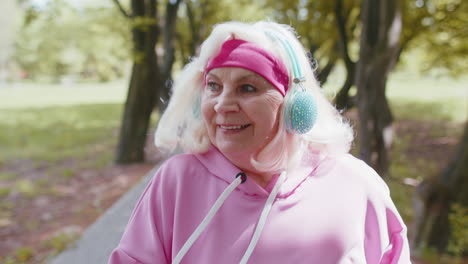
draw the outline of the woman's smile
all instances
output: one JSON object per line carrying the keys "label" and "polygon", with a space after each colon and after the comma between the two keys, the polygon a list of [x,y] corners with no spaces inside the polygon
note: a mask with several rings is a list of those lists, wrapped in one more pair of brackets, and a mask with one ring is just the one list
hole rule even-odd
{"label": "woman's smile", "polygon": [[218,125],[218,129],[220,129],[223,133],[230,134],[234,134],[239,133],[243,131],[247,128],[251,126],[250,124],[241,125],[225,124],[223,125]]}
{"label": "woman's smile", "polygon": [[206,85],[203,94],[201,108],[204,120],[208,131],[208,135],[211,143],[221,151],[225,155],[242,153],[243,155],[250,156],[256,153],[268,143],[268,139],[273,137],[277,131],[278,121],[278,112],[283,101],[283,97],[279,91],[271,84],[262,77],[257,74],[243,68],[227,67],[212,69],[206,76]]}

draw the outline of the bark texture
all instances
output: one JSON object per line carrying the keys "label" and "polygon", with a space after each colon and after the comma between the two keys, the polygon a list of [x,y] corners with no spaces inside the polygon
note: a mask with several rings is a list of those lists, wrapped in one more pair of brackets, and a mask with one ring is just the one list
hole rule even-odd
{"label": "bark texture", "polygon": [[352,108],[355,104],[353,100],[349,95],[350,88],[355,84],[356,64],[351,58],[349,54],[348,43],[348,36],[346,30],[346,25],[349,14],[345,14],[343,7],[343,0],[336,0],[335,11],[336,22],[339,36],[338,43],[340,54],[343,59],[346,70],[346,78],[344,83],[342,87],[338,93],[335,99],[336,108],[340,110],[346,110]]}
{"label": "bark texture", "polygon": [[172,81],[172,70],[175,59],[175,38],[176,30],[177,14],[179,6],[182,0],[178,0],[174,1],[168,1],[166,5],[166,9],[165,20],[163,31],[163,52],[160,69],[160,74],[162,82],[160,83],[161,87],[161,92],[160,96],[156,98],[155,107],[162,112],[166,107],[169,100],[171,93]]}
{"label": "bark texture", "polygon": [[[425,181],[418,186],[415,199],[416,211],[416,217],[414,227],[415,232],[412,241],[412,247],[416,250],[422,247],[428,247],[435,248],[441,253],[447,251],[447,247],[452,236],[452,230],[449,220],[449,216],[453,204],[458,204],[468,209],[468,121],[464,129],[464,133],[455,153],[447,167],[441,173],[435,177]],[[468,249],[464,249],[464,254],[468,254]]]}
{"label": "bark texture", "polygon": [[158,39],[159,31],[157,24],[157,1],[153,0],[131,0],[132,14],[128,15],[132,20],[133,25],[132,32],[134,51],[134,60],[127,98],[125,105],[117,149],[116,158],[116,163],[127,163],[140,162],[144,161],[144,148],[146,140],[150,117],[153,109],[155,99],[159,96],[157,87],[160,79],[159,77],[158,66],[155,48]]}
{"label": "bark texture", "polygon": [[362,27],[360,41],[360,54],[356,69],[357,102],[359,117],[359,129],[358,133],[360,156],[363,160],[372,166],[385,178],[389,176],[389,153],[393,134],[392,123],[393,119],[385,93],[388,76],[394,65],[398,54],[400,36],[402,27],[401,22],[400,4],[399,0],[363,0],[361,10],[361,17]]}

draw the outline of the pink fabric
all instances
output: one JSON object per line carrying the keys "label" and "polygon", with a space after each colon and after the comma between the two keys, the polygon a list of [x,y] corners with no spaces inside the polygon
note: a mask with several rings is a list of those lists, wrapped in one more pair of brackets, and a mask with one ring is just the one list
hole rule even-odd
{"label": "pink fabric", "polygon": [[271,54],[262,48],[253,43],[238,39],[232,39],[224,42],[218,55],[210,59],[205,70],[205,75],[211,70],[215,68],[226,67],[237,67],[247,69],[260,75],[274,86],[284,97],[288,89],[289,77],[285,66],[282,61]]}
{"label": "pink fabric", "polygon": [[[288,174],[289,178],[281,186],[257,245],[248,263],[310,263],[333,264],[357,263],[378,264],[410,263],[406,228],[392,202],[385,184],[376,173],[363,162],[349,155],[322,159],[312,153],[305,159],[302,168]],[[171,158],[162,165],[139,200],[120,243],[111,256],[109,264],[137,263],[154,263],[169,264],[205,216],[218,197],[239,171],[214,147],[202,155],[182,154]],[[184,257],[181,263],[221,263],[225,264],[238,263],[250,241],[260,214],[269,192],[248,178],[227,199],[206,229]]]}

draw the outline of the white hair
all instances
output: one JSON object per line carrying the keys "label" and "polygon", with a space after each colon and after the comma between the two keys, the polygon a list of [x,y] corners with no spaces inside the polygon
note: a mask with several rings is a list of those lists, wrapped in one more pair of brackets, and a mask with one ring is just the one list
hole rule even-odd
{"label": "white hair", "polygon": [[[318,109],[317,121],[314,126],[308,133],[301,135],[293,135],[287,132],[283,120],[283,111],[281,111],[281,118],[277,135],[257,154],[253,161],[255,166],[264,170],[271,169],[275,170],[290,163],[298,148],[307,147],[323,155],[331,155],[348,152],[353,138],[353,132],[349,125],[341,116],[324,95],[314,75],[307,53],[302,45],[298,40],[294,31],[291,27],[273,22],[263,21],[251,24],[236,22],[229,22],[216,25],[208,38],[202,44],[199,56],[194,58],[184,68],[174,82],[173,93],[167,108],[160,120],[155,136],[155,143],[158,148],[172,152],[175,148],[180,147],[185,151],[193,153],[204,153],[209,149],[210,143],[204,121],[200,113],[200,100],[204,84],[204,73],[208,60],[219,53],[222,45],[225,41],[232,38],[245,40],[257,44],[282,60],[287,68],[291,84],[292,68],[292,63],[287,51],[266,33],[273,31],[283,36],[289,43],[295,52],[300,66],[305,76],[303,86],[311,92],[315,97]],[[287,92],[286,97],[291,94]]]}

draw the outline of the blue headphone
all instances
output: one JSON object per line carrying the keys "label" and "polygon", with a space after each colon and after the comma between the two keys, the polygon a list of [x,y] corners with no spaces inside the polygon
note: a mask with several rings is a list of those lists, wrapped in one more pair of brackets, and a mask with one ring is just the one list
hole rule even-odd
{"label": "blue headphone", "polygon": [[267,35],[280,42],[284,49],[286,50],[291,61],[293,73],[292,79],[292,83],[289,88],[287,94],[287,100],[284,105],[284,115],[286,128],[288,132],[296,134],[304,134],[310,131],[316,122],[318,112],[318,108],[314,97],[311,92],[307,91],[302,84],[305,80],[305,78],[303,74],[297,57],[290,43],[276,32],[271,31],[267,31]]}
{"label": "blue headphone", "polygon": [[[284,115],[286,128],[288,132],[296,134],[304,134],[310,131],[314,125],[317,119],[318,109],[315,99],[311,92],[305,89],[302,84],[306,80],[303,74],[299,63],[295,53],[290,44],[286,39],[281,37],[277,32],[267,31],[266,33],[272,38],[280,42],[287,52],[291,61],[293,73],[292,79],[292,83],[288,89],[286,101],[284,105]],[[198,95],[194,103],[194,107],[192,110],[193,115],[197,118],[201,117],[200,109],[201,99]]]}

